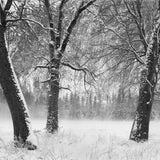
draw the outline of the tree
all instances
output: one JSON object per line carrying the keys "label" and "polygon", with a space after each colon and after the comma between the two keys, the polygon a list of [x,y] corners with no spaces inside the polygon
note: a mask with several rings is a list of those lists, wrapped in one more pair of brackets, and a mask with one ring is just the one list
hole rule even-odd
{"label": "tree", "polygon": [[62,31],[63,27],[62,28],[64,16],[63,10],[65,5],[68,1],[69,0],[61,0],[58,11],[58,20],[56,28],[54,28],[53,15],[52,17],[51,9],[51,5],[49,0],[44,0],[44,4],[46,8],[46,12],[48,16],[48,20],[50,29],[50,41],[51,39],[49,46],[50,57],[49,70],[50,76],[49,83],[50,87],[49,100],[48,114],[47,119],[47,123],[46,127],[48,132],[52,133],[58,129],[58,105],[59,89],[61,88],[59,83],[60,77],[60,65],[68,66],[69,67],[75,70],[83,70],[81,69],[77,69],[71,65],[67,63],[62,62],[62,59],[68,43],[72,32],[80,16],[84,10],[85,10],[97,0],[92,0],[88,2],[86,2],[82,1],[77,9],[74,14],[73,18],[69,23],[67,28],[66,29],[65,34],[63,39]]}
{"label": "tree", "polygon": [[130,139],[137,141],[144,141],[148,139],[149,124],[150,116],[154,95],[154,90],[157,83],[158,66],[159,46],[158,35],[159,37],[159,13],[155,14],[155,8],[153,4],[157,1],[150,1],[133,0],[129,1],[125,0],[123,1],[119,0],[119,1],[112,0],[110,1],[103,1],[103,5],[99,8],[101,21],[99,22],[99,26],[97,33],[106,34],[106,38],[110,37],[110,42],[106,42],[106,39],[102,40],[103,44],[107,47],[108,50],[105,63],[108,62],[108,67],[110,72],[117,76],[112,76],[113,80],[118,79],[119,83],[124,82],[131,80],[130,83],[134,84],[135,79],[137,82],[138,77],[133,79],[132,74],[145,68],[141,73],[141,79],[139,93],[138,105],[135,118],[130,137]]}
{"label": "tree", "polygon": [[[139,92],[139,96],[137,109],[136,114],[132,128],[130,136],[130,139],[138,142],[142,142],[148,140],[149,128],[149,124],[151,111],[154,98],[154,93],[155,87],[157,83],[157,78],[159,70],[158,65],[160,51],[159,48],[159,41],[160,17],[160,8],[159,9],[158,7],[157,13],[155,17],[155,21],[153,30],[151,35],[149,44],[147,49],[146,58],[146,65],[145,69],[142,70],[141,75],[141,80]],[[159,2],[159,7],[160,7],[160,0]]]}
{"label": "tree", "polygon": [[31,134],[31,124],[26,102],[24,98],[15,73],[14,70],[12,63],[7,51],[5,37],[5,33],[7,26],[7,16],[12,5],[12,0],[8,0],[5,5],[2,2],[0,5],[0,55],[0,83],[2,87],[5,96],[10,110],[13,122],[14,134],[14,140],[20,144],[24,147],[28,144],[27,148],[30,149],[36,149],[36,146],[27,141],[28,136]]}

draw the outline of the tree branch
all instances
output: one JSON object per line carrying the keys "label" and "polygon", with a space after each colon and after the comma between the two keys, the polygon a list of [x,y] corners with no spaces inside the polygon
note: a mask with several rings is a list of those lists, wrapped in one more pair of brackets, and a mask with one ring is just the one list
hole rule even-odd
{"label": "tree branch", "polygon": [[21,9],[19,19],[21,19],[23,14],[24,8],[26,4],[26,0],[24,0],[22,4],[21,5]]}
{"label": "tree branch", "polygon": [[69,40],[71,34],[73,29],[75,26],[79,17],[80,17],[81,13],[96,1],[97,0],[91,0],[91,1],[84,5],[84,1],[82,1],[82,2],[78,8],[75,14],[73,19],[70,23],[67,29],[65,38],[64,39],[61,46],[60,50],[62,54],[63,54],[65,50]]}
{"label": "tree branch", "polygon": [[59,86],[59,89],[62,89],[71,91],[71,89],[67,87],[65,87]]}
{"label": "tree branch", "polygon": [[46,60],[49,64],[50,62],[46,57],[42,56],[35,56],[37,57],[33,56],[35,59],[42,59]]}
{"label": "tree branch", "polygon": [[[3,11],[3,9],[1,5],[0,6],[0,16],[2,15]],[[2,17],[0,17],[0,18],[1,18]]]}
{"label": "tree branch", "polygon": [[49,80],[41,81],[41,83],[50,83],[51,79],[47,79]]}
{"label": "tree branch", "polygon": [[53,28],[49,28],[42,25],[42,24],[35,20],[26,18],[20,18],[18,19],[10,19],[6,20],[7,24],[9,22],[14,23],[20,21],[29,21],[34,23],[40,26],[42,29],[47,30],[53,30]]}
{"label": "tree branch", "polygon": [[77,68],[74,66],[68,63],[62,62],[60,63],[64,66],[66,66],[72,69],[72,70],[79,71],[83,71],[86,75],[86,72],[87,68]]}
{"label": "tree branch", "polygon": [[127,1],[125,0],[124,1],[125,5],[128,11],[133,18],[136,24],[139,31],[139,35],[140,39],[142,39],[145,51],[147,51],[148,44],[145,38],[145,33],[144,28],[141,23],[142,23],[141,20],[142,22],[141,7],[140,5],[139,7],[140,4],[136,6],[137,8],[136,7],[139,17],[140,21],[139,19],[140,22],[138,22],[138,16],[133,13],[130,6],[129,6]]}
{"label": "tree branch", "polygon": [[114,30],[110,28],[107,27],[106,29],[112,32],[123,41],[127,43],[125,44],[128,44],[130,48],[131,48],[133,53],[134,53],[135,57],[139,63],[144,64],[142,65],[147,65],[145,63],[141,58],[136,51],[136,49],[132,46],[133,45],[129,42],[123,37]]}
{"label": "tree branch", "polygon": [[50,9],[51,11],[50,7],[50,3],[49,0],[44,0],[44,4],[46,8],[49,22],[50,31],[51,41],[55,42],[55,36],[56,38],[55,33],[53,27],[53,22],[52,15]]}
{"label": "tree branch", "polygon": [[13,0],[8,0],[7,2],[4,10],[7,11],[9,10],[12,4]]}
{"label": "tree branch", "polygon": [[34,70],[38,70],[36,69],[40,68],[43,69],[41,68],[45,69],[49,69],[49,67],[47,66],[37,65]]}
{"label": "tree branch", "polygon": [[64,6],[67,2],[69,0],[62,0],[59,7],[58,23],[57,31],[56,42],[56,48],[58,49],[60,47],[61,37],[62,27],[63,15],[63,11],[62,11]]}
{"label": "tree branch", "polygon": [[86,68],[77,68],[74,66],[68,63],[62,62],[60,63],[64,66],[66,66],[72,69],[73,70],[78,71],[82,71],[86,77],[87,73],[89,73],[94,80],[95,80],[96,75],[92,72],[90,71]]}

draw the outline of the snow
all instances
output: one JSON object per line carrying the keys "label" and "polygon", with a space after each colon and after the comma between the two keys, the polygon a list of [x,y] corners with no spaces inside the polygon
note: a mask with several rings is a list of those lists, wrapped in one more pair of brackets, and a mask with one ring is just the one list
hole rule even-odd
{"label": "snow", "polygon": [[34,131],[38,147],[38,149],[34,151],[29,151],[25,149],[17,149],[13,147],[12,138],[13,131],[12,128],[12,124],[9,120],[2,119],[0,125],[0,160],[17,160],[21,159],[26,160],[86,160],[141,160],[159,160],[160,158],[160,121],[152,121],[150,125],[150,138],[148,142],[144,143],[137,143],[128,140],[129,135],[132,124],[132,121],[106,121],[84,120],[81,121],[63,120],[60,121],[60,127],[59,132],[52,135],[46,133],[44,129],[46,122],[45,120],[32,120],[33,124]]}
{"label": "snow", "polygon": [[6,0],[0,0],[0,4],[2,8],[3,9],[4,9],[6,4]]}
{"label": "snow", "polygon": [[16,90],[19,100],[23,106],[23,110],[25,117],[26,124],[29,131],[30,136],[32,133],[32,128],[30,120],[29,116],[30,118],[29,112],[26,101],[25,100],[24,96],[21,89],[20,85],[18,81],[18,79],[15,72],[12,62],[11,58],[9,57],[11,56],[8,56],[8,60],[10,64],[11,69],[13,73],[12,74],[12,79],[16,88]]}

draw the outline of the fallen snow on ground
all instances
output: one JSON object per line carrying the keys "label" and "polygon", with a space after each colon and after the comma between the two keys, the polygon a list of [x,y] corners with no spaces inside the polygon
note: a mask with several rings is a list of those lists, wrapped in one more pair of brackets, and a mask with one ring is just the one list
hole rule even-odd
{"label": "fallen snow on ground", "polygon": [[36,142],[38,146],[38,149],[34,151],[28,151],[25,149],[18,149],[14,148],[12,142],[13,136],[12,123],[7,120],[1,120],[0,127],[0,160],[160,160],[160,121],[155,121],[151,122],[150,127],[150,140],[147,142],[142,144],[140,143],[138,144],[132,141],[128,140],[130,130],[132,125],[131,121],[91,121],[86,120],[80,121],[71,121],[67,120],[63,121],[60,121],[60,127],[59,132],[53,135],[47,134],[44,129],[45,125],[45,120],[33,120],[33,127],[35,135]]}

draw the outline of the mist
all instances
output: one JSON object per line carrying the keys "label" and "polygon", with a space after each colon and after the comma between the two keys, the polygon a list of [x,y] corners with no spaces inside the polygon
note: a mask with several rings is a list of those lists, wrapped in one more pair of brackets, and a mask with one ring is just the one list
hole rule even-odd
{"label": "mist", "polygon": [[[9,111],[6,104],[1,104],[0,107],[2,108],[0,114],[1,114],[0,133],[0,159],[6,159],[10,160],[17,159],[17,160],[22,158],[26,160],[29,159],[42,159],[46,160],[50,159],[61,160],[67,160],[71,159],[82,160],[98,160],[96,159],[105,160],[110,159],[114,160],[129,159],[134,159],[132,160],[141,159],[149,160],[153,158],[158,160],[160,157],[160,153],[159,149],[160,145],[160,135],[159,137],[160,129],[160,121],[151,121],[150,128],[150,141],[147,143],[143,143],[139,144],[128,140],[132,124],[132,120],[113,120],[81,119],[65,119],[61,118],[59,121],[59,130],[52,135],[47,133],[45,129],[46,125],[46,114],[37,116],[33,116],[31,112],[32,126],[34,134],[35,135],[29,138],[38,146],[37,150],[32,152],[22,148],[16,149],[14,148],[13,137],[13,127]],[[45,106],[43,111],[45,113]]]}

